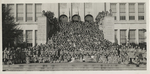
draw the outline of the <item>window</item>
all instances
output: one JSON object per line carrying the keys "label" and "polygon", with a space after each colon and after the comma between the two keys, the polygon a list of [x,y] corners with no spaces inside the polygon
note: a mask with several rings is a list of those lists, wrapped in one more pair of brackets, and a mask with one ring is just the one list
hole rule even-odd
{"label": "window", "polygon": [[126,30],[120,30],[120,42],[121,44],[125,44],[126,42]]}
{"label": "window", "polygon": [[32,21],[33,13],[32,4],[26,4],[26,19],[27,23],[28,21]]}
{"label": "window", "polygon": [[35,30],[35,43],[37,46],[37,32],[39,31]]}
{"label": "window", "polygon": [[85,9],[91,9],[92,7],[92,3],[85,3]]}
{"label": "window", "polygon": [[27,30],[26,33],[26,39],[27,45],[28,47],[32,47],[32,30]]}
{"label": "window", "polygon": [[66,9],[67,7],[67,3],[60,3],[60,8],[62,9]]}
{"label": "window", "polygon": [[141,43],[145,41],[145,36],[144,32],[146,31],[142,30],[139,30],[139,43]]}
{"label": "window", "polygon": [[42,11],[41,6],[43,5],[39,4],[35,4],[35,19],[36,17],[35,21],[37,21],[39,16],[43,15],[42,14]]}
{"label": "window", "polygon": [[135,20],[135,4],[133,3],[129,3],[129,20]]}
{"label": "window", "polygon": [[110,8],[112,11],[114,18],[115,21],[116,19],[116,11],[117,13],[116,7],[116,3],[110,3]]}
{"label": "window", "polygon": [[138,20],[144,20],[144,3],[138,3]]}
{"label": "window", "polygon": [[23,21],[23,4],[17,4],[16,7],[17,7],[16,10],[17,8],[16,17],[17,15],[16,21]]}
{"label": "window", "polygon": [[14,10],[15,12],[14,8],[14,4],[8,4],[7,7],[8,5],[8,9],[12,9],[10,11],[10,15],[13,16],[14,16]]}
{"label": "window", "polygon": [[120,11],[119,10],[120,14],[120,20],[126,20],[126,12],[125,3],[120,3],[119,9]]}
{"label": "window", "polygon": [[135,20],[135,16],[129,16],[129,20]]}
{"label": "window", "polygon": [[128,35],[130,43],[135,43],[135,30],[129,30],[129,35],[128,33],[129,37]]}

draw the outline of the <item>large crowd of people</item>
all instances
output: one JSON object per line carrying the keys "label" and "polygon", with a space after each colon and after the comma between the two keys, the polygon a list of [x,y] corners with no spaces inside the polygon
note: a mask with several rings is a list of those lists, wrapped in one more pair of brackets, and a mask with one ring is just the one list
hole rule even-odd
{"label": "large crowd of people", "polygon": [[122,45],[115,45],[109,41],[105,39],[104,38],[103,31],[99,29],[98,25],[96,25],[92,22],[67,22],[65,23],[59,23],[60,31],[53,35],[49,41],[45,44],[38,45],[34,47],[24,48],[19,47],[15,48],[13,47],[9,48],[5,48],[3,52],[3,62],[6,63],[11,63],[15,64],[20,63],[54,63],[59,62],[57,63],[66,62],[73,62],[73,60],[78,60],[81,62],[86,62],[91,61],[99,63],[110,63],[123,64],[127,64],[131,63],[138,64],[144,63],[145,64],[147,59],[146,54],[146,48],[144,47],[135,46],[129,45],[128,46]]}

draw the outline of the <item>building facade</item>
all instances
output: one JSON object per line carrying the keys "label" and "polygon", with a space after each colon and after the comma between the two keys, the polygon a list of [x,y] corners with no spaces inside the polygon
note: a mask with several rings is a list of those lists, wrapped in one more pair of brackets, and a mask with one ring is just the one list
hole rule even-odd
{"label": "building facade", "polygon": [[[130,36],[130,42],[133,43],[141,43],[146,41],[146,31],[145,33],[146,25],[146,3],[139,2],[129,3],[122,3],[116,2],[118,3],[17,3],[9,4],[11,3],[5,4],[7,7],[12,9],[10,13],[16,18],[15,21],[20,24],[19,26],[22,30],[22,42],[27,42],[29,46],[33,46],[36,45],[37,41],[37,37],[38,27],[37,23],[38,19],[42,14],[43,9],[44,10],[46,11],[50,11],[54,12],[55,17],[58,18],[62,15],[67,15],[65,16],[70,17],[74,15],[75,14],[79,14],[81,18],[81,22],[82,21],[86,20],[83,18],[90,13],[93,17],[95,22],[95,19],[99,12],[105,11],[109,11],[111,8],[114,18],[114,31],[115,37],[117,40],[118,44],[121,44],[126,42],[126,37],[129,36]],[[128,35],[128,30],[130,33],[130,35]]]}

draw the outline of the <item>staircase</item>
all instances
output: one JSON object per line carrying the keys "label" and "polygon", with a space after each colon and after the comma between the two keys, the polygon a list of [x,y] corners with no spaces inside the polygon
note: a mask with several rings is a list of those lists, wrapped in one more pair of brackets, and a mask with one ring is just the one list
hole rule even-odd
{"label": "staircase", "polygon": [[22,64],[8,65],[4,65],[3,67],[3,71],[109,71],[114,70],[112,71],[116,70],[114,71],[127,70],[132,70],[130,71],[135,70],[146,70],[146,65],[141,65],[138,67],[134,66],[136,65],[131,65],[115,64],[110,64],[94,63],[39,63],[41,64],[37,63],[32,63],[34,64]]}

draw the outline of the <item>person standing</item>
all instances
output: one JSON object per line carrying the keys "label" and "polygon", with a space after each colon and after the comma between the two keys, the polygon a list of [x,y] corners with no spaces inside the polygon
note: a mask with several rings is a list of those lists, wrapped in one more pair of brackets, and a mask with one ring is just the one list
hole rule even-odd
{"label": "person standing", "polygon": [[4,55],[2,56],[4,57],[3,60],[5,64],[7,61],[8,56],[7,53],[7,48],[6,46],[3,52]]}

